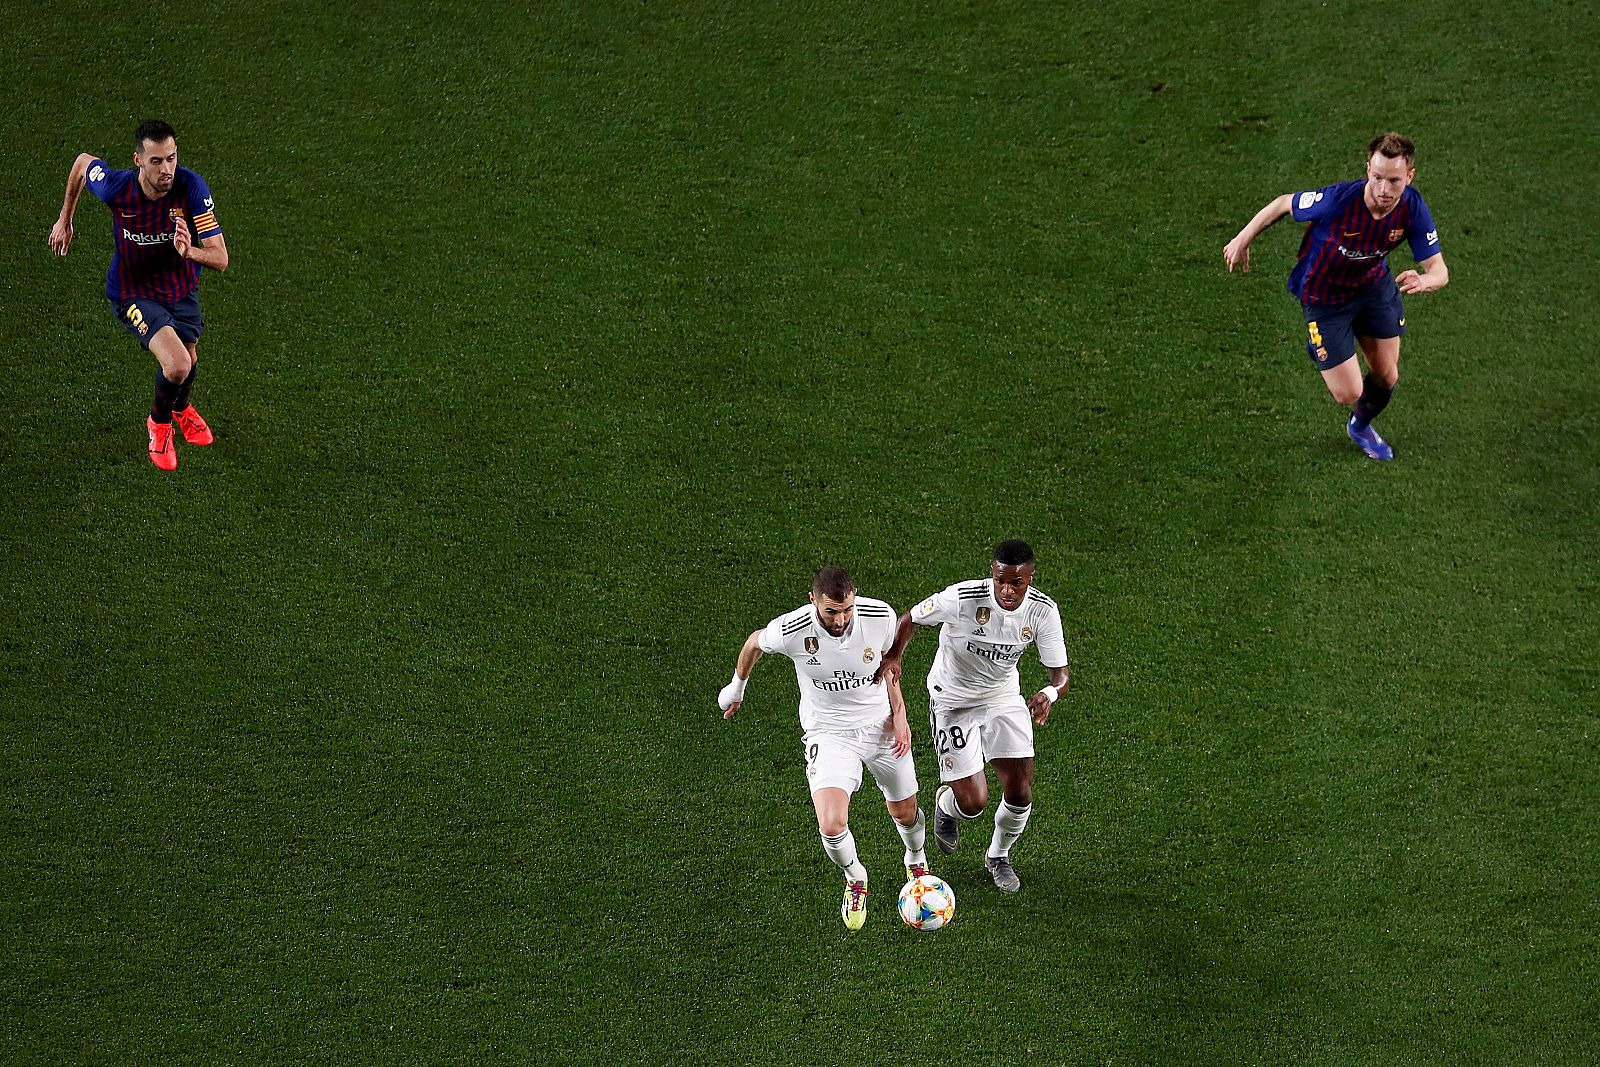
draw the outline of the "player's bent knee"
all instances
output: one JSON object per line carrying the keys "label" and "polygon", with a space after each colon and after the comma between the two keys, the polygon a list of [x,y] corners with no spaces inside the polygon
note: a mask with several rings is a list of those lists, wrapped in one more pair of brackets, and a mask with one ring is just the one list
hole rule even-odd
{"label": "player's bent knee", "polygon": [[168,326],[159,331],[149,347],[151,354],[155,356],[166,378],[170,381],[180,383],[187,377],[194,364],[194,359],[172,328]]}
{"label": "player's bent knee", "polygon": [[953,789],[957,803],[962,812],[969,816],[974,816],[980,813],[987,807],[988,799],[987,788],[983,785],[964,788],[957,787]]}

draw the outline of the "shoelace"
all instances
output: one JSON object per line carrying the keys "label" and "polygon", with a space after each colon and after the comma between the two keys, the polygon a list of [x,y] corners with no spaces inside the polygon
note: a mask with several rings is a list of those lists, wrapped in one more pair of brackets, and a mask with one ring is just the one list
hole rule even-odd
{"label": "shoelace", "polygon": [[864,907],[864,902],[866,897],[870,892],[865,884],[852,883],[847,886],[847,890],[851,895],[851,906],[852,910]]}

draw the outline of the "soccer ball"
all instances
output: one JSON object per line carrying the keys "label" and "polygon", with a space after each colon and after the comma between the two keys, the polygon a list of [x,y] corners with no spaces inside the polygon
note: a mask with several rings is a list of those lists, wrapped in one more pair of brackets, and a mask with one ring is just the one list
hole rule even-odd
{"label": "soccer ball", "polygon": [[904,922],[915,929],[929,931],[937,930],[949,924],[955,912],[955,895],[952,888],[943,880],[933,875],[923,875],[907,882],[900,891],[898,901],[898,911]]}

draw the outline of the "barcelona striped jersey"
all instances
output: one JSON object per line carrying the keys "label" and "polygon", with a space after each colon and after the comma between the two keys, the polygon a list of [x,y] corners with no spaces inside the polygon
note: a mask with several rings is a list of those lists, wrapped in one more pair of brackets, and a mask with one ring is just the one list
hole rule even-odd
{"label": "barcelona striped jersey", "polygon": [[1328,305],[1344,303],[1375,283],[1390,277],[1386,256],[1404,241],[1408,241],[1414,258],[1419,263],[1441,252],[1437,230],[1425,200],[1413,187],[1407,186],[1396,205],[1381,219],[1373,217],[1362,196],[1366,182],[1358,179],[1294,194],[1291,209],[1294,220],[1309,223],[1302,240],[1297,262],[1290,275],[1287,288],[1305,304]]}
{"label": "barcelona striped jersey", "polygon": [[114,235],[114,250],[107,276],[106,295],[112,302],[144,297],[171,304],[183,300],[199,286],[200,265],[179,257],[172,246],[177,217],[187,217],[191,236],[196,242],[223,233],[215,215],[212,193],[197,172],[178,166],[169,193],[160,199],[151,199],[142,191],[136,169],[112,169],[99,158],[92,160],[87,173],[87,187],[111,210]]}

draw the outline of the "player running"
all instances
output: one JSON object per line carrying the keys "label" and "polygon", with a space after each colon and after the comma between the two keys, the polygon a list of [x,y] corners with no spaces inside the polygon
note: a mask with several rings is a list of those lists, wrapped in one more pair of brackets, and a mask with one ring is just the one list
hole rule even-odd
{"label": "player running", "polygon": [[854,582],[845,570],[830,566],[816,572],[808,603],[751,633],[739,653],[733,679],[718,693],[718,704],[730,720],[741,705],[751,670],[764,653],[781,653],[793,660],[800,691],[799,713],[810,789],[825,852],[846,878],[841,914],[847,929],[858,931],[865,923],[869,873],[860,861],[848,821],[849,798],[861,786],[863,765],[869,768],[904,844],[907,879],[928,873],[925,850],[926,824],[917,802],[917,785],[906,712],[897,677],[879,685],[875,676],[879,660],[895,635],[895,614],[886,602],[857,596]]}
{"label": "player running", "polygon": [[177,164],[176,132],[165,121],[148,120],[135,130],[133,169],[112,169],[100,157],[79,154],[69,172],[63,206],[49,237],[49,246],[58,256],[66,256],[73,240],[75,208],[85,184],[112,212],[114,247],[105,290],[115,319],[158,361],[154,401],[147,418],[148,452],[153,465],[167,472],[176,469],[178,462],[173,440],[174,422],[189,445],[210,445],[215,436],[190,401],[197,365],[197,341],[204,328],[197,294],[201,266],[221,272],[228,267],[228,251],[214,212],[211,190],[199,174]]}
{"label": "player running", "polygon": [[[995,885],[1004,892],[1017,892],[1022,885],[1009,856],[1031,815],[1034,757],[1033,724],[1045,725],[1054,702],[1070,685],[1067,650],[1056,602],[1031,586],[1035,568],[1035,553],[1024,540],[1006,540],[995,547],[989,579],[957,583],[923,601],[899,619],[894,644],[884,655],[879,674],[892,679],[901,672],[904,652],[918,625],[942,626],[937,651],[928,678],[930,719],[942,777],[934,808],[934,838],[941,851],[950,855],[957,847],[961,822],[981,816],[989,798],[984,762],[991,762],[1003,791],[985,861]],[[1024,702],[1017,665],[1028,646],[1035,644],[1052,681]]]}
{"label": "player running", "polygon": [[[1413,143],[1392,131],[1375,138],[1368,147],[1367,178],[1281,196],[1266,205],[1223,249],[1227,270],[1250,270],[1249,246],[1260,233],[1288,214],[1308,224],[1287,286],[1301,300],[1308,334],[1307,351],[1337,403],[1352,408],[1346,433],[1372,460],[1389,461],[1395,453],[1371,425],[1389,402],[1398,379],[1400,339],[1406,332],[1401,296],[1434,291],[1446,286],[1449,278],[1432,215],[1424,199],[1411,185],[1415,172]],[[1405,239],[1418,267],[1392,277],[1386,258]],[[1354,357],[1358,342],[1369,368],[1364,378]]]}

